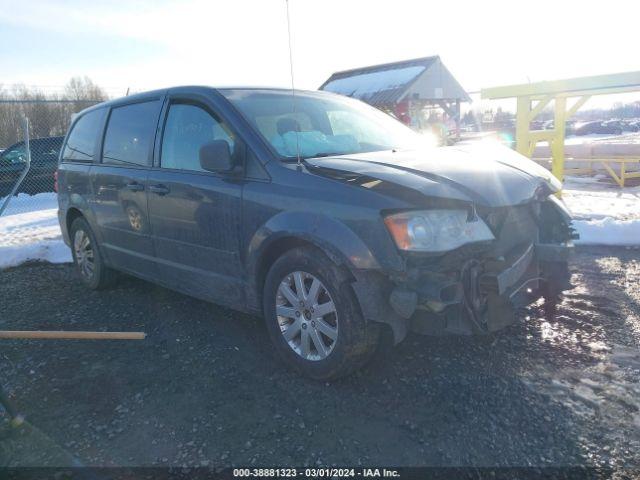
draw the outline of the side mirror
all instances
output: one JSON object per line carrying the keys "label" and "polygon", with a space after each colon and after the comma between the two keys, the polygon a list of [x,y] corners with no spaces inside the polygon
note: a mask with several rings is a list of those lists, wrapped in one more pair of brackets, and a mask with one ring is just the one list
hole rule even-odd
{"label": "side mirror", "polygon": [[200,167],[207,171],[219,173],[231,172],[234,168],[231,156],[229,145],[225,140],[216,140],[207,143],[201,146],[199,152]]}

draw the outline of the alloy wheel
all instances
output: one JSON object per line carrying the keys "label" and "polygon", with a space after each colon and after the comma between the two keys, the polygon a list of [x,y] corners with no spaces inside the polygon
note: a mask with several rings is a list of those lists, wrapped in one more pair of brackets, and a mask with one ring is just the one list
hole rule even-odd
{"label": "alloy wheel", "polygon": [[76,262],[81,274],[88,280],[92,279],[95,271],[94,254],[93,248],[89,237],[84,230],[76,230],[74,238],[74,249],[76,260]]}
{"label": "alloy wheel", "polygon": [[306,360],[315,361],[322,360],[329,356],[335,346],[338,336],[338,317],[335,304],[328,290],[318,278],[308,272],[296,271],[286,276],[279,285],[276,296],[276,314],[281,333],[293,351]]}

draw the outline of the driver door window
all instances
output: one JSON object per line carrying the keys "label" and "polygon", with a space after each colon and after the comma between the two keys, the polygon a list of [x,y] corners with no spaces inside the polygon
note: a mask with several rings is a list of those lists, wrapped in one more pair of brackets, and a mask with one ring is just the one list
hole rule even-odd
{"label": "driver door window", "polygon": [[220,120],[203,108],[189,104],[174,104],[169,107],[162,143],[160,159],[160,164],[162,168],[204,172],[200,165],[199,158],[200,148],[207,143],[216,140],[225,140],[229,145],[230,153],[234,151],[235,141],[230,131]]}

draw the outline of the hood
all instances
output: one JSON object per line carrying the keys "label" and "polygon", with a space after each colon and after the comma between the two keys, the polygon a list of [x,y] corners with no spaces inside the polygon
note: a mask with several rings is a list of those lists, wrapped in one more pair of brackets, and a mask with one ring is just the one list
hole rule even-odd
{"label": "hood", "polygon": [[446,147],[415,151],[405,151],[397,152],[387,151],[310,159],[306,161],[311,171],[322,172],[344,172],[391,183],[415,190],[427,196],[472,202],[489,207],[511,206],[527,202],[536,197],[536,190],[542,185],[546,185],[549,193],[559,190],[561,185],[547,170],[505,146],[475,145]]}

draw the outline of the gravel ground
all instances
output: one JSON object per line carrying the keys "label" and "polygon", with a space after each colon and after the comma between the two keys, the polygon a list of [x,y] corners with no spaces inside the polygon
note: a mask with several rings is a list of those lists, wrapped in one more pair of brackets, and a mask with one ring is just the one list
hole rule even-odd
{"label": "gravel ground", "polygon": [[397,348],[383,347],[369,367],[346,379],[330,383],[311,382],[288,371],[276,357],[260,319],[223,309],[132,278],[123,278],[116,289],[91,293],[77,282],[71,265],[32,264],[0,272],[0,315],[2,329],[144,330],[148,335],[145,341],[3,341],[0,353],[0,381],[32,425],[52,448],[34,447],[32,436],[9,430],[6,416],[0,415],[0,460],[6,465],[58,465],[67,453],[86,465],[119,466],[385,465],[404,466],[537,466],[598,465],[639,468],[640,457],[640,250],[606,248],[580,248],[573,262],[575,289],[565,297],[554,318],[545,318],[541,305],[529,308],[522,322],[490,338],[434,338],[411,335]]}

